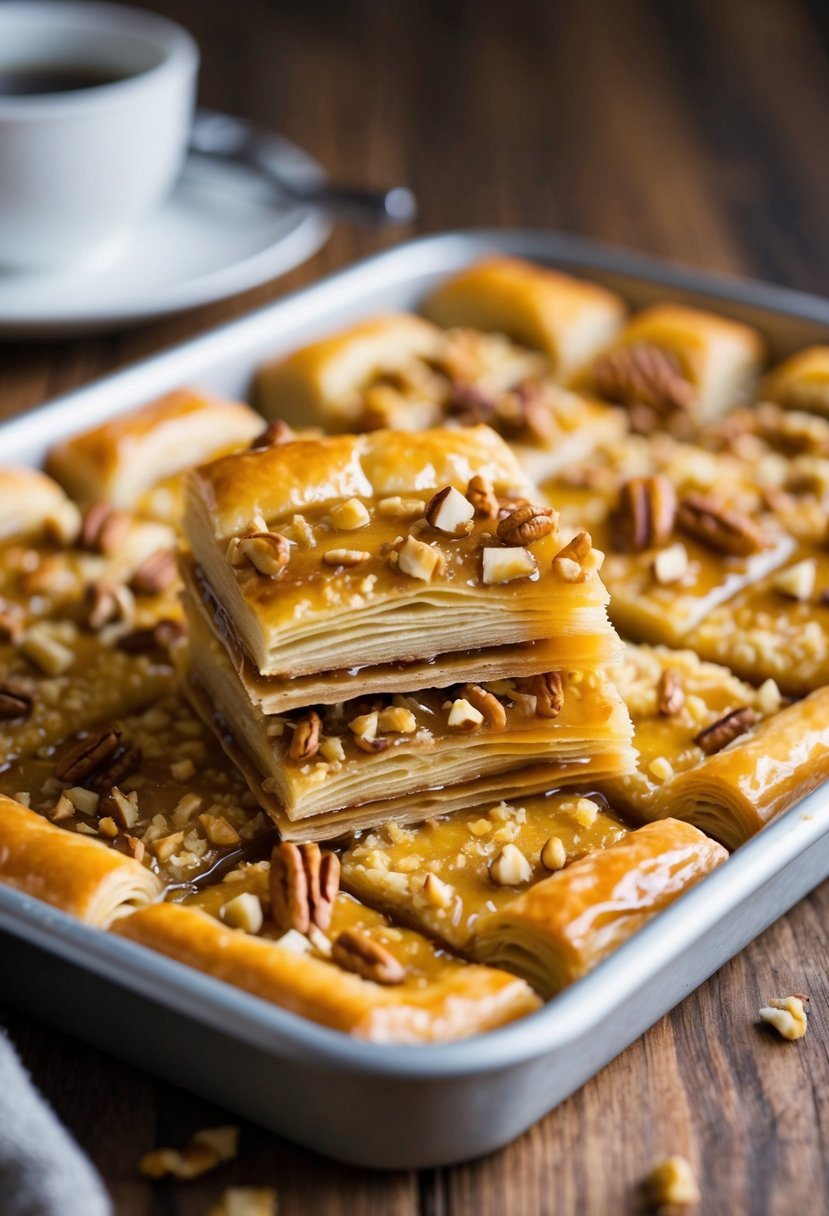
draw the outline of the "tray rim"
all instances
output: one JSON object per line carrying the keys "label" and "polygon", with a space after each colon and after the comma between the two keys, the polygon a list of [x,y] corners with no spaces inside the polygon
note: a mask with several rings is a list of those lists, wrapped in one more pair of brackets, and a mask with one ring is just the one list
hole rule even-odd
{"label": "tray rim", "polygon": [[[819,815],[829,796],[824,785],[740,847],[724,864],[655,918],[591,972],[533,1014],[507,1026],[455,1043],[405,1046],[369,1043],[311,1022],[137,944],[86,926],[70,915],[11,889],[0,886],[0,929],[77,963],[119,986],[138,990],[148,978],[163,982],[153,992],[153,999],[195,1020],[228,1032],[228,1017],[237,1035],[244,1025],[247,1042],[272,1051],[277,1043],[314,1061],[369,1075],[426,1081],[498,1072],[558,1050],[585,1033],[584,1008],[596,1011],[596,1022],[607,1016],[608,993],[620,1004],[743,901],[829,834],[829,816],[821,827]],[[211,365],[239,353],[239,346],[253,343],[281,318],[299,310],[310,317],[318,300],[359,295],[377,279],[401,281],[414,277],[408,265],[414,257],[422,274],[426,264],[446,274],[491,250],[645,280],[656,286],[739,304],[829,326],[829,299],[757,280],[686,267],[623,248],[544,229],[480,228],[427,234],[374,254],[247,313],[74,389],[0,424],[0,458],[6,459],[6,444],[23,446],[41,426],[50,425],[50,443],[89,404],[101,419],[131,407],[123,399],[166,390],[157,386],[168,376],[181,384],[179,366],[194,367],[209,350]],[[124,962],[123,974],[112,974],[112,964]]]}

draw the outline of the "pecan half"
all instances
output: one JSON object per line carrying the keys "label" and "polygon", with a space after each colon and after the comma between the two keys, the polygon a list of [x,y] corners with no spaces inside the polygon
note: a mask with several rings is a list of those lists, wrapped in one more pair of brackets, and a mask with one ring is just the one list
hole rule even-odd
{"label": "pecan half", "polygon": [[465,684],[461,691],[461,696],[482,714],[491,728],[498,731],[504,730],[506,726],[506,711],[500,700],[491,692],[476,684]]}
{"label": "pecan half", "polygon": [[640,405],[648,407],[661,415],[689,412],[695,407],[697,396],[696,389],[685,376],[677,357],[671,352],[644,341],[610,350],[595,361],[592,371],[593,389],[599,396],[629,407]]}
{"label": "pecan half", "polygon": [[466,491],[466,497],[472,505],[478,518],[487,519],[497,519],[499,512],[499,503],[492,485],[489,480],[479,475],[475,475],[469,482]]}
{"label": "pecan half", "polygon": [[558,514],[551,507],[524,502],[498,523],[496,531],[498,538],[507,545],[529,545],[552,532],[558,525]]}
{"label": "pecan half", "polygon": [[311,758],[318,752],[322,723],[320,716],[315,710],[311,710],[308,715],[300,719],[296,724],[288,753],[292,760],[306,760]]}
{"label": "pecan half", "polygon": [[156,595],[168,589],[177,579],[177,567],[175,553],[170,549],[159,549],[147,557],[135,570],[130,581],[131,588],[135,593],[143,595]]}
{"label": "pecan half", "polygon": [[94,773],[91,778],[86,778],[86,783],[94,790],[102,794],[110,791],[139,769],[142,758],[141,747],[131,746],[118,749],[109,761],[100,771]]}
{"label": "pecan half", "polygon": [[368,980],[385,985],[395,985],[403,982],[406,974],[404,967],[386,948],[373,939],[353,929],[347,929],[340,933],[333,943],[332,958],[342,968],[356,973]]}
{"label": "pecan half", "polygon": [[183,623],[170,619],[165,618],[148,628],[133,631],[119,639],[118,648],[131,653],[142,653],[154,650],[169,651],[186,636],[186,628]]}
{"label": "pecan half", "polygon": [[68,750],[55,765],[55,776],[60,780],[80,785],[111,759],[119,749],[121,733],[117,728],[104,728],[87,735]]}
{"label": "pecan half", "polygon": [[98,631],[111,622],[120,621],[130,625],[134,618],[134,602],[131,593],[123,584],[109,580],[100,580],[86,586],[84,603],[87,623],[91,629]]}
{"label": "pecan half", "polygon": [[714,498],[692,493],[682,499],[677,510],[677,526],[684,532],[711,549],[724,555],[746,557],[758,553],[768,546],[768,539],[754,521],[737,509],[726,506]]}
{"label": "pecan half", "polygon": [[312,924],[323,930],[329,927],[334,903],[339,886],[340,867],[338,858],[332,852],[323,854],[316,843],[299,844],[283,841],[275,846],[272,853],[270,879],[271,913],[273,920],[279,928],[307,933]]}
{"label": "pecan half", "polygon": [[291,441],[294,437],[294,430],[283,419],[275,419],[252,441],[250,448],[255,451],[271,448]]}
{"label": "pecan half", "polygon": [[757,723],[757,715],[751,707],[744,706],[730,712],[701,731],[694,740],[706,754],[710,755],[719,751],[735,739],[750,730]]}
{"label": "pecan half", "polygon": [[110,556],[119,549],[131,524],[130,516],[124,512],[116,510],[108,502],[95,502],[84,511],[79,542],[82,548]]}
{"label": "pecan half", "polygon": [[0,680],[0,720],[11,720],[27,718],[31,714],[33,707],[33,698],[20,687]]}
{"label": "pecan half", "polygon": [[527,691],[537,698],[536,713],[541,717],[549,719],[556,718],[560,713],[564,704],[564,692],[562,676],[558,671],[534,676],[528,682]]}
{"label": "pecan half", "polygon": [[649,477],[633,477],[621,485],[617,505],[611,520],[614,547],[623,552],[640,552],[651,548],[664,546],[670,539],[675,526],[677,509],[676,495],[672,483],[662,473]]}
{"label": "pecan half", "polygon": [[680,673],[674,668],[667,667],[662,673],[657,687],[657,699],[658,711],[662,716],[671,717],[677,714],[682,708],[685,702],[685,693]]}

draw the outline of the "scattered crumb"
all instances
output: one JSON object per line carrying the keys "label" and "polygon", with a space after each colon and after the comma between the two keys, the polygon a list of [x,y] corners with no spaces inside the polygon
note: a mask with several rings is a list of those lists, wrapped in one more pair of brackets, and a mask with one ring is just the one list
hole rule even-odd
{"label": "scattered crumb", "polygon": [[663,1205],[692,1206],[699,1202],[700,1194],[692,1167],[685,1158],[678,1156],[670,1156],[657,1163],[642,1184],[647,1200],[657,1207]]}
{"label": "scattered crumb", "polygon": [[250,1188],[234,1187],[224,1191],[220,1200],[210,1211],[209,1216],[277,1216],[277,1194],[273,1188]]}
{"label": "scattered crumb", "polygon": [[139,1163],[139,1172],[155,1180],[171,1176],[181,1181],[188,1181],[196,1178],[237,1155],[239,1129],[230,1125],[196,1131],[183,1150],[164,1148],[155,1149],[142,1157]]}
{"label": "scattered crumb", "polygon": [[769,1000],[767,1005],[760,1009],[759,1014],[760,1019],[774,1028],[782,1038],[789,1040],[796,1040],[801,1038],[805,1035],[807,1028],[807,1018],[804,1001],[809,999],[802,996],[791,996],[783,998],[774,998]]}

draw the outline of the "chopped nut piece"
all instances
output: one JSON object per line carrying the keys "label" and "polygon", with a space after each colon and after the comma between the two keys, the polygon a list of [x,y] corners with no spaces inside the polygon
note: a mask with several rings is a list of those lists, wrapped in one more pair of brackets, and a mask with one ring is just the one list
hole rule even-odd
{"label": "chopped nut piece", "polygon": [[404,573],[425,582],[430,582],[442,559],[440,553],[429,545],[411,536],[407,536],[397,551],[397,560],[398,568]]}
{"label": "chopped nut piece", "polygon": [[73,651],[55,638],[44,625],[36,624],[24,632],[19,641],[19,645],[21,652],[46,674],[50,676],[59,676],[72,665],[75,657]]}
{"label": "chopped nut piece", "polygon": [[257,934],[260,930],[264,920],[261,901],[259,897],[251,892],[244,892],[230,900],[221,908],[221,916],[224,922],[233,928],[241,929],[250,934]]}
{"label": "chopped nut piece", "polygon": [[80,533],[80,543],[83,548],[110,557],[119,550],[130,528],[131,519],[128,514],[114,509],[108,502],[97,502],[89,506],[84,513]]}
{"label": "chopped nut piece", "polygon": [[711,549],[725,555],[746,557],[757,553],[767,547],[768,541],[764,534],[750,518],[738,510],[724,505],[714,498],[710,498],[695,493],[688,495],[680,502],[677,513],[677,527]]}
{"label": "chopped nut piece", "polygon": [[685,702],[685,694],[681,675],[677,669],[668,667],[661,673],[657,691],[657,704],[659,714],[666,717],[673,717],[681,710]]}
{"label": "chopped nut piece", "polygon": [[530,577],[536,573],[538,568],[535,556],[524,547],[487,547],[482,550],[482,580],[486,585],[500,584]]}
{"label": "chopped nut piece", "polygon": [[466,702],[479,711],[492,729],[499,731],[504,730],[506,726],[506,711],[500,700],[491,692],[477,684],[465,684],[462,689],[462,695]]}
{"label": "chopped nut piece", "polygon": [[377,509],[380,514],[388,518],[411,521],[423,516],[424,510],[424,503],[418,499],[407,499],[397,496],[380,499],[377,505]]}
{"label": "chopped nut piece", "polygon": [[790,996],[785,998],[774,998],[769,1000],[767,1005],[759,1010],[759,1015],[762,1021],[773,1026],[780,1036],[788,1040],[796,1040],[801,1038],[805,1035],[807,1028],[807,1018],[803,997]]}
{"label": "chopped nut piece", "polygon": [[689,561],[687,551],[683,543],[679,542],[657,552],[653,562],[653,572],[656,582],[662,585],[670,585],[680,581],[688,573]]}
{"label": "chopped nut piece", "polygon": [[484,714],[464,698],[458,698],[452,702],[447,721],[448,726],[466,731],[473,731],[479,728],[484,722]]}
{"label": "chopped nut piece", "polygon": [[137,595],[157,595],[168,589],[175,583],[178,574],[175,553],[169,549],[159,549],[147,557],[135,570],[130,581],[131,588]]}
{"label": "chopped nut piece", "polygon": [[808,601],[813,594],[816,580],[816,564],[814,558],[801,561],[777,574],[773,582],[774,589],[783,595],[799,601]]}
{"label": "chopped nut piece", "polygon": [[277,1192],[269,1187],[261,1188],[232,1187],[225,1190],[218,1204],[211,1209],[209,1216],[277,1216]]}
{"label": "chopped nut piece", "polygon": [[205,812],[198,817],[209,843],[217,847],[229,847],[239,843],[240,837],[238,832],[224,816],[214,816]]}
{"label": "chopped nut piece", "polygon": [[31,714],[34,704],[32,696],[16,685],[0,680],[0,720],[10,721],[27,718]]}
{"label": "chopped nut piece", "polygon": [[167,861],[175,854],[182,845],[184,838],[184,831],[182,830],[160,838],[152,843],[152,849],[157,859],[162,862]]}
{"label": "chopped nut piece", "polygon": [[353,929],[347,929],[340,933],[334,941],[332,948],[332,960],[344,969],[354,972],[365,979],[384,985],[394,985],[404,982],[406,972],[403,966],[385,947],[373,939]]}
{"label": "chopped nut piece", "polygon": [[370,740],[376,737],[379,723],[379,712],[376,710],[365,714],[359,715],[352,719],[348,725],[353,734],[366,740]]}
{"label": "chopped nut piece", "polygon": [[100,800],[99,809],[106,814],[112,816],[123,829],[134,827],[138,818],[138,809],[137,802],[126,796],[116,785],[105,795]]}
{"label": "chopped nut piece", "polygon": [[324,564],[335,567],[339,566],[348,568],[357,566],[370,559],[372,555],[369,551],[341,548],[330,550],[323,554],[322,559]]}
{"label": "chopped nut piece", "polygon": [[597,817],[599,808],[596,802],[589,798],[581,797],[576,800],[576,803],[572,813],[575,820],[582,827],[588,828],[593,825]]}
{"label": "chopped nut piece", "polygon": [[530,503],[523,503],[498,523],[496,532],[499,539],[509,545],[530,545],[553,531],[558,526],[558,513],[549,507]]}
{"label": "chopped nut piece", "polygon": [[454,889],[450,884],[445,882],[432,873],[427,873],[423,881],[423,893],[428,901],[436,908],[444,908],[450,905],[454,897]]}
{"label": "chopped nut piece", "polygon": [[300,845],[285,841],[275,846],[272,852],[270,878],[271,912],[274,920],[279,928],[307,933],[312,923],[324,931],[329,927],[334,903],[339,886],[340,862],[335,854],[321,851],[316,843],[308,843]]}
{"label": "chopped nut piece", "polygon": [[286,538],[280,534],[268,532],[258,532],[232,539],[228,551],[228,558],[233,565],[242,564],[246,561],[264,576],[273,578],[282,573],[290,558],[290,544]]}
{"label": "chopped nut piece", "polygon": [[130,835],[119,835],[113,842],[113,848],[122,853],[133,858],[139,862],[143,860],[145,852],[145,844],[139,839]]}
{"label": "chopped nut piece", "polygon": [[119,835],[119,828],[114,819],[108,816],[106,816],[98,820],[98,829],[100,834],[113,839]]}
{"label": "chopped nut piece", "polygon": [[536,713],[541,717],[548,719],[555,719],[560,713],[564,704],[564,689],[562,675],[558,672],[551,672],[531,677],[526,686],[530,694],[536,698]]}
{"label": "chopped nut piece", "polygon": [[541,864],[548,870],[552,872],[560,870],[565,866],[567,858],[566,848],[560,837],[553,835],[543,845],[540,856]]}
{"label": "chopped nut piece", "polygon": [[353,497],[331,508],[330,515],[331,520],[335,527],[341,530],[354,530],[366,526],[370,521],[370,514],[366,506],[357,497]]}
{"label": "chopped nut piece", "polygon": [[466,492],[466,497],[473,507],[475,514],[478,518],[494,520],[499,516],[499,503],[491,483],[483,477],[476,475],[469,482]]}
{"label": "chopped nut piece", "polygon": [[61,793],[59,798],[53,809],[50,813],[50,817],[53,821],[58,822],[72,817],[75,812],[74,806],[65,793]]}
{"label": "chopped nut piece", "polygon": [[288,753],[290,758],[294,760],[305,760],[314,756],[318,752],[322,722],[319,714],[315,710],[311,710],[308,715],[300,719],[296,724]]}
{"label": "chopped nut piece", "polygon": [[220,1161],[228,1161],[233,1159],[238,1155],[239,1129],[236,1125],[222,1125],[217,1127],[201,1129],[195,1132],[190,1139],[187,1145],[203,1145],[212,1149],[218,1156]]}
{"label": "chopped nut piece", "polygon": [[647,477],[634,477],[623,483],[620,489],[618,502],[611,520],[611,526],[615,547],[621,551],[633,553],[664,546],[670,538],[675,525],[677,505],[675,492],[672,483],[662,473]]}
{"label": "chopped nut piece", "polygon": [[700,1202],[700,1194],[692,1168],[686,1159],[679,1156],[671,1156],[658,1163],[647,1176],[643,1185],[648,1200],[655,1205],[667,1205],[690,1206]]}
{"label": "chopped nut piece", "polygon": [[665,756],[660,756],[653,759],[647,767],[650,772],[659,782],[664,782],[670,779],[674,774],[674,770],[669,760]]}
{"label": "chopped nut piece", "polygon": [[331,764],[342,763],[345,759],[345,753],[341,739],[336,736],[327,736],[321,740],[319,747],[319,752],[326,761]]}
{"label": "chopped nut piece", "polygon": [[122,622],[127,626],[133,622],[135,614],[135,605],[132,593],[125,585],[109,580],[101,580],[89,585],[85,591],[86,621],[90,628],[96,631],[113,622]]}
{"label": "chopped nut piece", "polygon": [[417,728],[417,721],[411,710],[402,707],[394,706],[379,711],[377,722],[377,728],[382,732],[409,734],[415,732]]}
{"label": "chopped nut piece", "polygon": [[447,486],[435,494],[429,502],[424,512],[427,523],[433,528],[450,536],[466,536],[472,529],[475,509],[468,499],[452,486]]}
{"label": "chopped nut piece", "polygon": [[586,532],[581,532],[565,545],[553,559],[552,564],[553,572],[565,582],[580,582],[585,581],[596,567],[591,565],[589,559],[592,552],[592,537]]}
{"label": "chopped nut piece", "polygon": [[183,759],[170,764],[170,771],[173,778],[178,781],[188,781],[195,775],[196,770],[193,758],[187,757]]}
{"label": "chopped nut piece", "polygon": [[255,437],[250,446],[250,450],[263,450],[282,445],[295,439],[294,432],[290,425],[282,419],[275,419],[269,423],[259,435]]}
{"label": "chopped nut piece", "polygon": [[131,653],[140,653],[154,650],[169,651],[176,647],[186,637],[186,628],[181,622],[170,619],[163,619],[154,626],[144,629],[137,630],[120,638],[118,642],[119,648]]}
{"label": "chopped nut piece", "polygon": [[79,786],[69,788],[65,792],[66,796],[78,812],[88,816],[93,816],[98,812],[100,799],[97,793]]}
{"label": "chopped nut piece", "polygon": [[703,750],[706,754],[711,755],[719,751],[732,741],[752,728],[757,723],[757,716],[752,708],[746,706],[733,710],[697,734],[694,740]]}
{"label": "chopped nut piece", "polygon": [[513,843],[506,843],[489,867],[489,874],[492,881],[501,886],[514,886],[528,881],[532,875],[532,867],[523,853]]}

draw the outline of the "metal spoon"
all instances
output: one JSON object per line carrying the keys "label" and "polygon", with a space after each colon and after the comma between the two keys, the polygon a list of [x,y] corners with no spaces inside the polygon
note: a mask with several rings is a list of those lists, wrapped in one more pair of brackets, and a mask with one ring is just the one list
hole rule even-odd
{"label": "metal spoon", "polygon": [[246,121],[222,113],[200,108],[196,112],[191,130],[189,149],[191,153],[238,163],[253,169],[266,179],[285,197],[307,206],[319,207],[359,223],[375,227],[390,227],[409,223],[416,217],[417,207],[414,195],[408,188],[399,186],[386,190],[375,190],[311,179],[304,181],[290,177],[274,167],[273,136]]}

